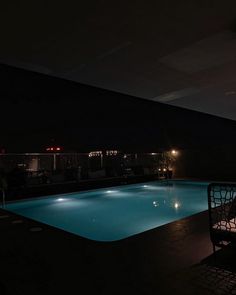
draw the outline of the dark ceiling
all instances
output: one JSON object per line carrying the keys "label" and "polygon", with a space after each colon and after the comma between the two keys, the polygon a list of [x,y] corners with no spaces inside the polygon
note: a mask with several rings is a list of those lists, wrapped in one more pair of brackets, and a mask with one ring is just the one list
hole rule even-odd
{"label": "dark ceiling", "polygon": [[152,1],[144,2],[139,0],[127,1],[110,1],[106,0],[57,2],[51,1],[26,1],[13,1],[1,2],[0,19],[0,33],[1,37],[0,56],[0,62],[42,73],[108,89],[135,96],[204,112],[236,120],[236,35],[235,31],[236,11],[236,0],[228,0],[224,2],[217,0],[180,0]]}

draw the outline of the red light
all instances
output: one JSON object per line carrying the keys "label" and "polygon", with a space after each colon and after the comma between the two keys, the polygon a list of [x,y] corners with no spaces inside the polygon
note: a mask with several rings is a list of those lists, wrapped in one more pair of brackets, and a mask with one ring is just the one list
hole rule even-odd
{"label": "red light", "polygon": [[55,151],[53,152],[57,151],[61,151],[63,149],[61,147],[57,147],[53,146],[55,147],[48,147],[47,146],[46,151],[50,151],[48,152],[52,151],[50,152]]}

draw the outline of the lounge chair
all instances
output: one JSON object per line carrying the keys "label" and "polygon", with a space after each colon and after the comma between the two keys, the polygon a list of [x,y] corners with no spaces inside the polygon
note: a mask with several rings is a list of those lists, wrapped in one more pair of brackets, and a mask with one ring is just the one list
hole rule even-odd
{"label": "lounge chair", "polygon": [[208,204],[210,232],[210,236],[213,246],[214,253],[216,249],[216,246],[221,248],[231,243],[236,243],[236,183],[211,183],[208,187]]}

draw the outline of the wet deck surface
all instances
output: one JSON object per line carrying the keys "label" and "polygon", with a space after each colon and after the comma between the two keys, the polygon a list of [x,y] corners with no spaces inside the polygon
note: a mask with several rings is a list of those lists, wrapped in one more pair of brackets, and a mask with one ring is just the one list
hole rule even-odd
{"label": "wet deck surface", "polygon": [[216,257],[212,257],[212,246],[209,238],[208,225],[208,213],[204,212],[116,242],[98,242],[92,241],[2,210],[0,210],[0,229],[1,233],[0,254],[1,265],[0,272],[0,295],[55,294],[112,294],[227,294],[236,294],[236,271],[234,267],[236,260],[235,251],[229,247],[224,250],[218,251]]}

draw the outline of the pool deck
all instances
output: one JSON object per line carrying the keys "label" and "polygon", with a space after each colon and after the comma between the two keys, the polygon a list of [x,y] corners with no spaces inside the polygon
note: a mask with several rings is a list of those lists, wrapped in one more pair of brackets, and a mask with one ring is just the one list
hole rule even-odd
{"label": "pool deck", "polygon": [[0,224],[1,232],[0,255],[1,262],[0,275],[0,295],[21,295],[74,294],[80,293],[85,294],[91,293],[115,295],[123,294],[236,294],[231,292],[236,286],[236,272],[228,261],[236,261],[235,254],[229,246],[226,250],[217,252],[216,258],[212,257],[212,246],[209,238],[208,225],[208,215],[206,211],[116,242],[98,242],[89,240],[0,209]]}

